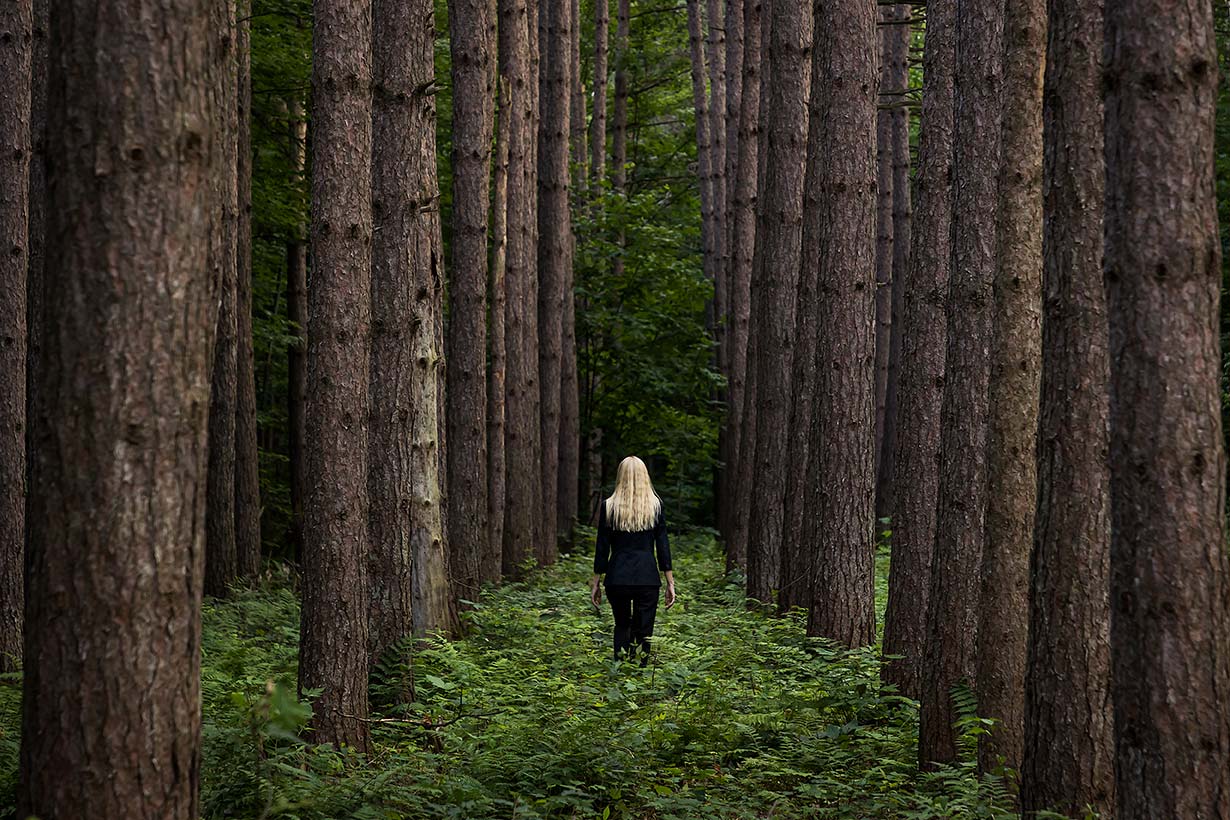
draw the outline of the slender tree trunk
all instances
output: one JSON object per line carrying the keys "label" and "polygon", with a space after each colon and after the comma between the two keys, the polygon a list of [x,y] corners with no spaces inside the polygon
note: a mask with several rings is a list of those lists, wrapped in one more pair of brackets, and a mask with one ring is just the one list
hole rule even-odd
{"label": "slender tree trunk", "polygon": [[899,101],[890,93],[894,91],[894,59],[895,42],[903,27],[894,24],[895,6],[885,4],[877,6],[880,23],[877,44],[880,59],[877,92],[880,105],[877,110],[875,151],[877,184],[875,261],[876,265],[875,302],[875,393],[874,398],[876,457],[877,468],[884,441],[885,409],[888,378],[888,351],[891,335],[892,270],[894,241],[892,212],[894,175],[892,166],[893,112],[887,105]]}
{"label": "slender tree trunk", "polygon": [[299,678],[299,691],[322,690],[313,707],[313,740],[367,751],[371,740],[368,723],[369,627],[368,449],[370,414],[368,387],[372,342],[371,297],[372,253],[372,8],[369,0],[313,0],[312,283],[310,292],[305,405],[305,479],[303,584]]}
{"label": "slender tree trunk", "polygon": [[1104,817],[1114,817],[1114,745],[1110,695],[1109,602],[1110,543],[1107,320],[1102,272],[1104,185],[1105,181],[1101,63],[1103,35],[1101,3],[1082,0],[1053,0],[1050,4],[1044,107],[1043,234],[1044,280],[1041,394],[1037,465],[1038,490],[1025,687],[1025,740],[1020,801],[1026,814],[1046,809],[1079,816],[1090,806]]}
{"label": "slender tree trunk", "polygon": [[711,266],[714,289],[714,318],[713,331],[717,345],[718,371],[724,373],[726,368],[725,326],[727,319],[727,255],[725,239],[726,189],[725,163],[726,159],[726,35],[722,13],[723,0],[706,0],[707,21],[704,63],[708,70],[710,93],[708,101],[711,187]]}
{"label": "slender tree trunk", "polygon": [[207,258],[215,191],[210,181],[223,172],[216,123],[224,110],[215,103],[222,64],[216,49],[214,9],[202,0],[183,0],[148,7],[140,18],[117,5],[80,0],[58,4],[49,49],[48,149],[47,268],[56,272],[57,287],[47,288],[39,414],[36,418],[28,557],[21,769],[17,814],[56,820],[195,820],[200,810],[200,609],[204,571],[208,396],[217,307],[215,279]]}
{"label": "slender tree trunk", "polygon": [[[712,134],[713,120],[705,88],[706,66],[704,42],[704,24],[702,20],[701,0],[687,0],[687,9],[693,104],[694,109],[701,211],[702,260],[705,276],[712,285],[716,285],[716,269],[718,250],[716,231],[715,206],[718,185],[714,167],[716,158]],[[706,324],[710,333],[716,333],[715,304],[711,296],[706,303]]]}
{"label": "slender tree trunk", "polygon": [[815,400],[811,423],[811,463],[816,466],[807,513],[816,538],[815,575],[807,632],[853,647],[875,642],[874,493],[874,317],[876,171],[873,160],[876,131],[876,66],[873,55],[877,37],[875,0],[853,0],[840,6],[817,0],[813,79],[804,231],[807,264],[818,263],[817,286],[822,313],[814,355],[816,363]]}
{"label": "slender tree trunk", "polygon": [[250,32],[251,0],[239,0],[236,44],[238,65],[237,210],[236,259],[237,354],[236,453],[235,479],[236,493],[236,547],[239,575],[250,578],[259,572],[261,555],[261,508],[257,435],[257,417],[252,318],[252,244],[251,229],[252,195],[251,132],[250,113],[251,93]]}
{"label": "slender tree trunk", "polygon": [[723,177],[724,199],[719,205],[722,209],[722,263],[720,293],[722,303],[720,320],[721,340],[720,360],[721,372],[727,381],[721,396],[727,413],[718,431],[718,453],[719,463],[714,497],[719,534],[728,544],[730,535],[730,518],[737,433],[732,436],[731,421],[736,413],[732,397],[734,376],[733,361],[737,354],[734,348],[737,341],[734,273],[736,268],[734,243],[735,239],[736,190],[738,171],[739,122],[742,94],[744,0],[725,0],[723,24],[725,73],[724,116],[723,126],[725,141]]}
{"label": "slender tree trunk", "polygon": [[609,4],[608,0],[595,0],[594,7],[595,11],[593,105],[593,113],[590,128],[590,177],[597,190],[595,195],[600,196],[605,177],[606,159],[606,125],[608,72]]}
{"label": "slender tree trunk", "polygon": [[506,314],[505,281],[507,234],[509,152],[510,139],[511,101],[508,82],[501,71],[498,90],[499,109],[494,170],[488,305],[489,349],[487,435],[487,505],[488,539],[482,565],[482,581],[496,583],[501,579],[506,488],[505,430],[506,426],[505,382],[506,352],[505,318]]}
{"label": "slender tree trunk", "polygon": [[[307,261],[306,225],[298,225],[296,238],[287,245],[287,318],[297,338],[288,346],[288,394],[287,398],[291,510],[291,540],[296,561],[303,562],[303,525],[306,488],[304,440],[305,436],[304,409],[306,398],[307,369],[306,363],[308,316]],[[294,177],[296,185],[301,184],[306,167],[307,123],[301,104],[295,101],[290,104],[292,146],[294,153]]]}
{"label": "slender tree trunk", "polygon": [[[617,19],[615,49],[615,79],[612,145],[612,187],[617,196],[626,196],[627,190],[626,168],[629,83],[628,74],[630,23],[629,0],[617,0]],[[612,264],[612,271],[616,279],[621,278],[624,268],[623,253],[617,253]],[[625,231],[623,221],[626,217],[621,216],[616,238],[616,243],[621,250],[625,244]]]}
{"label": "slender tree trunk", "polygon": [[448,474],[449,498],[448,517],[451,564],[455,597],[476,602],[482,580],[482,564],[490,535],[487,517],[486,384],[487,325],[486,304],[487,274],[487,238],[494,93],[495,8],[491,0],[452,0],[449,11],[453,100],[452,161],[453,176],[453,218],[447,372]]}
{"label": "slender tree trunk", "polygon": [[902,344],[892,467],[892,528],[889,591],[884,627],[883,654],[900,658],[884,662],[882,678],[905,696],[921,700],[930,576],[934,543],[940,457],[940,422],[947,327],[946,306],[950,266],[951,188],[953,127],[953,77],[955,53],[955,0],[930,0],[927,13],[924,65],[925,88],[922,102],[916,187],[918,219],[911,234],[911,258],[903,281]]}
{"label": "slender tree trunk", "polygon": [[784,465],[789,462],[792,360],[802,233],[804,164],[807,147],[808,54],[811,30],[811,9],[805,4],[780,3],[773,6],[770,44],[769,105],[766,172],[758,236],[763,236],[762,276],[757,310],[764,321],[758,323],[757,366],[756,401],[755,482],[750,511],[748,543],[748,598],[770,604],[778,582],[786,488]]}
{"label": "slender tree trunk", "polygon": [[723,486],[729,489],[720,500],[720,510],[724,511],[722,523],[728,554],[728,565],[744,566],[740,561],[731,561],[730,552],[736,548],[737,514],[747,493],[746,487],[738,483],[741,467],[741,447],[749,356],[750,293],[755,236],[758,154],[760,136],[761,0],[743,0],[742,36],[738,38],[741,50],[739,70],[741,74],[736,164],[733,179],[733,209],[729,219],[731,259],[728,346],[728,372],[726,438],[728,445],[724,460],[723,472],[730,478]]}
{"label": "slender tree trunk", "polygon": [[[570,235],[569,263],[564,270],[563,299],[560,426],[559,435],[559,469],[557,511],[557,526],[561,542],[566,547],[573,545],[578,506],[580,462],[579,393],[576,328],[575,281],[574,276],[577,239],[574,230]],[[578,0],[571,0],[570,15],[570,143],[573,178],[572,214],[583,207],[586,191],[586,123],[584,86],[581,75],[580,49],[581,21]]]}
{"label": "slender tree trunk", "polygon": [[534,88],[536,81],[530,60],[530,21],[525,0],[499,0],[499,59],[501,78],[509,89],[509,153],[507,183],[507,235],[505,271],[506,407],[505,437],[506,485],[503,566],[504,575],[517,577],[526,559],[535,555],[536,487],[540,479],[538,453],[534,446],[539,424],[536,403],[530,399],[537,394],[537,353],[530,348],[528,323],[536,323],[535,312],[526,309],[534,300],[535,229],[533,200],[536,195],[536,178],[532,144],[534,140]]}
{"label": "slender tree trunk", "polygon": [[920,760],[923,765],[954,760],[956,753],[952,691],[955,686],[975,687],[975,653],[979,592],[979,571],[983,546],[987,484],[986,446],[995,246],[996,183],[998,178],[1003,4],[994,0],[957,0],[951,272],[946,357],[940,432],[941,464],[928,612],[927,663],[920,713]]}
{"label": "slender tree trunk", "polygon": [[1217,62],[1211,4],[1136,0],[1106,5],[1106,236],[1105,259],[1110,343],[1111,583],[1111,634],[1118,818],[1230,817],[1230,572],[1224,537],[1224,462],[1219,381],[1218,302],[1221,272],[1213,173]]}
{"label": "slender tree trunk", "polygon": [[207,490],[205,594],[223,597],[238,574],[238,558],[236,537],[236,491],[237,351],[237,330],[238,147],[237,68],[235,46],[236,12],[233,2],[215,4],[216,21],[210,33],[217,38],[222,68],[217,99],[221,109],[222,166],[214,182],[217,188],[210,242],[210,263],[219,281],[219,304],[209,409],[209,469]]}
{"label": "slender tree trunk", "polygon": [[1046,0],[1029,0],[1005,5],[1002,116],[997,218],[997,243],[987,444],[988,476],[986,525],[982,564],[976,674],[979,714],[1000,721],[993,731],[980,739],[979,760],[983,772],[994,771],[1002,762],[1015,771],[1020,771],[1024,746],[1025,672],[1029,616],[1029,565],[1034,536],[1037,490],[1036,449],[1041,359],[1042,196],[1042,87],[1046,41]]}
{"label": "slender tree trunk", "polygon": [[541,122],[538,134],[539,171],[538,236],[538,360],[540,395],[540,427],[541,447],[539,455],[543,501],[541,508],[543,537],[537,546],[540,564],[553,564],[558,554],[558,508],[559,504],[563,337],[565,290],[572,264],[572,237],[569,195],[569,113],[571,49],[571,0],[544,0],[541,11],[545,18],[546,45]]}
{"label": "slender tree trunk", "polygon": [[25,540],[25,493],[27,473],[26,391],[27,373],[27,286],[30,270],[29,247],[31,175],[31,74],[33,54],[33,10],[31,0],[17,0],[0,6],[0,67],[0,75],[9,78],[0,90],[0,246],[6,250],[0,255],[0,296],[0,432],[0,521],[4,521],[0,533],[0,671],[12,671],[20,666],[23,612],[23,560]]}
{"label": "slender tree trunk", "polygon": [[892,253],[890,322],[883,424],[877,447],[876,521],[892,516],[891,481],[897,433],[897,410],[902,342],[902,323],[905,310],[905,283],[910,257],[911,232],[910,147],[910,116],[906,93],[909,89],[909,54],[912,26],[911,5],[899,4],[894,7],[893,22],[888,28],[891,35],[889,89],[894,95],[891,100],[892,227],[893,238]]}
{"label": "slender tree trunk", "polygon": [[569,133],[570,158],[573,174],[572,190],[574,208],[580,207],[587,189],[587,162],[589,147],[587,135],[587,124],[585,86],[581,60],[581,41],[582,19],[580,13],[580,0],[570,0],[570,74]]}

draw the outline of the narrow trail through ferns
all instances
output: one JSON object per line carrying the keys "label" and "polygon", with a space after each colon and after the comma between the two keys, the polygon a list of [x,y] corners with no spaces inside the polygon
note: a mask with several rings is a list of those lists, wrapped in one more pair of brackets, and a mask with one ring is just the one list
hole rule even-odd
{"label": "narrow trail through ferns", "polygon": [[[298,609],[290,578],[271,578],[260,591],[236,591],[229,600],[205,602],[203,656],[203,816],[210,817],[393,820],[397,818],[925,818],[1012,816],[1003,779],[976,774],[971,746],[984,724],[970,717],[965,762],[923,775],[916,770],[916,705],[881,688],[875,653],[838,651],[805,636],[800,616],[777,618],[746,610],[739,580],[723,577],[721,559],[708,534],[678,536],[675,548],[680,601],[671,611],[659,611],[652,665],[643,669],[610,660],[610,609],[595,610],[588,604],[586,549],[520,583],[489,592],[468,619],[468,637],[455,642],[430,641],[413,654],[414,701],[403,703],[410,669],[388,657],[373,674],[373,730],[378,750],[365,761],[300,739],[310,711],[294,697]],[[0,686],[0,807],[15,788],[19,689]]]}

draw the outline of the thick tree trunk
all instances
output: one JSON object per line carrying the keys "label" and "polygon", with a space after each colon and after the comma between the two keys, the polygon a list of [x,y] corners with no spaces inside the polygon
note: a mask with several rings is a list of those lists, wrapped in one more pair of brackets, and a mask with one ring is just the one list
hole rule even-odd
{"label": "thick tree trunk", "polygon": [[911,233],[911,253],[902,287],[904,306],[901,318],[902,345],[895,426],[897,431],[892,459],[892,528],[889,591],[883,638],[883,655],[901,656],[883,665],[883,679],[905,696],[920,700],[930,578],[934,542],[940,456],[940,422],[947,327],[946,305],[951,256],[950,252],[955,0],[929,0],[924,57],[925,88],[922,101],[916,186],[918,219]]}
{"label": "thick tree trunk", "polygon": [[219,309],[214,351],[209,413],[209,469],[207,491],[205,595],[223,596],[238,574],[238,558],[236,540],[236,495],[237,345],[237,280],[238,192],[237,173],[239,112],[236,106],[238,83],[235,43],[236,14],[234,3],[215,4],[215,22],[210,34],[217,38],[222,68],[217,99],[221,109],[222,162],[218,176],[213,181],[217,189],[210,240],[210,264],[219,280]]}
{"label": "thick tree trunk", "polygon": [[448,479],[448,522],[453,591],[458,600],[476,601],[482,579],[482,564],[490,535],[487,516],[487,409],[486,380],[487,326],[486,303],[488,247],[487,238],[494,93],[495,7],[489,0],[451,0],[449,11],[453,113],[452,148],[453,192],[452,265],[449,292],[450,302],[447,369]]}
{"label": "thick tree trunk", "polygon": [[1046,809],[1079,816],[1089,806],[1105,817],[1114,817],[1114,750],[1110,694],[1109,605],[1110,544],[1107,319],[1102,275],[1104,171],[1101,47],[1103,41],[1102,4],[1075,0],[1053,0],[1050,5],[1044,99],[1043,360],[1037,458],[1038,490],[1025,687],[1025,740],[1020,803],[1027,814]]}
{"label": "thick tree trunk", "polygon": [[949,293],[947,346],[940,434],[941,465],[928,613],[927,665],[921,701],[920,728],[920,760],[923,765],[954,760],[956,753],[952,691],[956,685],[974,686],[980,567],[983,546],[987,482],[986,444],[995,247],[1003,4],[994,0],[958,0],[956,10],[955,129],[954,133],[952,262]]}
{"label": "thick tree trunk", "polygon": [[758,237],[764,237],[757,310],[763,320],[757,324],[756,390],[753,394],[756,407],[755,480],[749,519],[747,592],[750,599],[771,604],[778,583],[787,475],[781,467],[789,462],[792,360],[802,233],[803,183],[808,130],[807,111],[811,10],[806,4],[778,3],[771,8],[770,70],[768,77],[769,105],[766,169]]}
{"label": "thick tree trunk", "polygon": [[1118,818],[1230,817],[1230,572],[1224,537],[1224,462],[1219,381],[1218,303],[1221,273],[1213,174],[1217,63],[1211,4],[1137,0],[1106,5],[1106,220],[1105,273],[1109,317],[1111,512],[1112,518],[1111,631]]}
{"label": "thick tree trunk", "polygon": [[815,399],[811,422],[811,464],[815,465],[806,517],[816,538],[815,577],[807,631],[853,648],[875,642],[874,491],[874,317],[876,171],[873,160],[876,131],[876,6],[874,0],[853,0],[840,6],[817,0],[811,119],[805,211],[805,259],[818,265],[816,277],[821,317],[817,327]]}
{"label": "thick tree trunk", "polygon": [[305,477],[303,583],[299,677],[300,692],[318,688],[322,693],[313,705],[313,740],[367,751],[371,740],[368,723],[369,625],[368,451],[370,414],[368,389],[371,352],[372,200],[372,12],[370,0],[313,0],[312,283],[310,292],[305,405]]}
{"label": "thick tree trunk", "polygon": [[238,0],[236,42],[238,64],[237,211],[236,260],[237,355],[236,448],[235,480],[236,494],[236,546],[238,571],[241,576],[250,578],[259,572],[261,554],[261,510],[252,310],[252,242],[251,229],[252,193],[251,134],[250,111],[251,93],[250,32],[251,0]]}
{"label": "thick tree trunk", "polygon": [[571,49],[571,0],[544,0],[541,11],[545,18],[546,45],[541,121],[538,133],[539,174],[538,195],[538,360],[540,395],[540,440],[539,463],[542,491],[542,537],[537,546],[539,560],[543,565],[554,563],[558,554],[558,510],[559,502],[563,337],[565,289],[572,265],[572,237],[569,195],[569,113]]}
{"label": "thick tree trunk", "polygon": [[456,616],[448,572],[448,548],[444,535],[443,474],[440,468],[439,385],[443,378],[438,340],[438,298],[444,272],[437,242],[439,219],[435,146],[434,63],[434,17],[429,0],[418,0],[413,4],[375,0],[373,21],[374,73],[372,195],[375,238],[372,249],[371,433],[370,437],[371,647],[373,661],[411,633],[455,632]]}
{"label": "thick tree trunk", "polygon": [[482,581],[496,583],[501,579],[507,478],[505,451],[506,407],[505,400],[506,347],[505,320],[506,313],[505,280],[507,237],[508,185],[511,102],[508,83],[501,70],[498,93],[499,111],[496,133],[491,226],[491,259],[489,273],[488,309],[489,347],[487,434],[487,506],[488,538],[481,567]]}
{"label": "thick tree trunk", "polygon": [[997,254],[994,292],[989,409],[987,441],[988,478],[986,524],[982,563],[976,675],[979,714],[1000,721],[993,731],[980,739],[979,760],[983,772],[993,771],[1002,763],[1019,772],[1023,756],[1025,667],[1029,616],[1029,563],[1033,542],[1037,492],[1035,459],[1041,360],[1042,184],[1042,87],[1046,38],[1046,0],[1029,0],[1005,5],[1003,68],[1002,122],[997,211]]}
{"label": "thick tree trunk", "polygon": [[892,269],[894,244],[892,211],[893,201],[893,133],[892,110],[886,105],[899,101],[893,94],[895,73],[893,55],[896,37],[904,27],[894,24],[895,5],[878,5],[880,25],[877,43],[880,60],[877,93],[880,103],[876,118],[876,177],[877,181],[875,266],[876,272],[874,309],[875,315],[875,391],[874,400],[876,455],[877,466],[884,440],[885,408],[888,377],[888,351],[891,334]]}
{"label": "thick tree trunk", "polygon": [[[291,500],[291,516],[290,537],[296,560],[301,562],[303,558],[303,523],[306,488],[304,440],[305,432],[303,409],[306,398],[307,369],[306,364],[308,317],[307,260],[306,226],[299,225],[296,238],[287,245],[287,319],[297,337],[288,347],[288,394],[287,399],[288,427],[288,446]],[[301,104],[296,101],[290,105],[291,123],[291,137],[294,154],[293,172],[298,185],[306,169],[307,123]]]}
{"label": "thick tree trunk", "polygon": [[16,0],[0,6],[0,68],[0,75],[9,79],[0,87],[0,249],[0,350],[0,521],[4,522],[0,530],[0,671],[12,671],[20,666],[23,613],[23,568],[27,466],[27,285],[31,270],[29,252],[32,126],[31,111],[31,74],[33,54],[33,10],[31,0]]}
{"label": "thick tree trunk", "polygon": [[[910,144],[910,116],[906,93],[909,89],[909,55],[912,26],[911,5],[897,4],[892,19],[889,58],[891,65],[888,90],[892,92],[891,105],[892,231],[891,307],[883,423],[877,446],[876,520],[892,516],[891,481],[897,432],[897,410],[903,337],[902,325],[905,308],[905,283],[910,257],[911,235]],[[886,102],[881,94],[881,106]]]}
{"label": "thick tree trunk", "polygon": [[503,574],[516,578],[527,558],[534,556],[536,524],[539,508],[535,506],[540,475],[538,453],[535,444],[539,427],[537,408],[537,347],[531,347],[530,324],[536,339],[535,254],[535,226],[536,167],[533,162],[535,77],[530,60],[530,29],[534,22],[529,17],[525,0],[499,0],[499,62],[502,82],[507,84],[509,95],[509,154],[507,184],[507,231],[505,277],[506,416],[505,429],[506,484],[503,556]]}
{"label": "thick tree trunk", "polygon": [[21,769],[17,814],[56,820],[195,820],[200,809],[200,609],[203,579],[208,396],[217,307],[215,280],[207,260],[216,175],[221,173],[216,100],[219,71],[213,8],[201,0],[185,0],[148,7],[139,19],[117,5],[80,0],[58,4],[51,39],[48,127],[50,165],[46,261],[59,286],[47,289],[40,410],[36,420],[28,561]]}

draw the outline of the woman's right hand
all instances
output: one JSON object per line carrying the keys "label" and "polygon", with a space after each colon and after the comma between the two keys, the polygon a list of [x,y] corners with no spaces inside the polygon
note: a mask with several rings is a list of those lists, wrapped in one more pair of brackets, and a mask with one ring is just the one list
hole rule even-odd
{"label": "woman's right hand", "polygon": [[602,600],[602,593],[599,576],[597,575],[593,575],[590,582],[591,592],[591,602],[595,608],[599,608]]}

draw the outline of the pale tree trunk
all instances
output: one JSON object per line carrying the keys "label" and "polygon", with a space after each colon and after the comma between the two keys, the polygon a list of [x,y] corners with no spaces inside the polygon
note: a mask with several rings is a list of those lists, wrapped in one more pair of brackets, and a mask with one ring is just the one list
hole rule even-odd
{"label": "pale tree trunk", "polygon": [[930,575],[934,542],[940,456],[940,423],[947,326],[945,309],[951,260],[950,250],[955,0],[929,0],[924,51],[925,84],[920,123],[918,170],[915,179],[919,215],[911,233],[911,255],[903,282],[902,341],[891,480],[892,528],[889,591],[884,627],[883,654],[901,657],[883,664],[882,678],[907,697],[921,699]]}
{"label": "pale tree trunk", "polygon": [[0,89],[0,246],[5,250],[0,256],[0,341],[0,465],[0,555],[0,671],[12,671],[20,666],[23,616],[23,568],[27,466],[27,286],[31,270],[29,253],[32,131],[31,86],[33,51],[33,9],[31,0],[17,0],[0,6],[0,68],[0,75],[8,78]]}
{"label": "pale tree trunk", "polygon": [[541,121],[538,133],[538,260],[539,282],[537,299],[540,432],[539,466],[543,500],[540,509],[542,538],[537,545],[540,564],[553,564],[558,554],[558,521],[560,460],[563,336],[565,289],[572,265],[572,237],[569,195],[569,115],[571,48],[571,0],[544,0],[541,11],[545,19],[545,46]]}
{"label": "pale tree trunk", "polygon": [[1023,756],[1025,666],[1029,617],[1029,565],[1034,536],[1037,491],[1036,448],[1041,359],[1042,195],[1042,88],[1046,38],[1046,0],[1022,0],[1005,6],[1002,111],[997,220],[997,243],[987,444],[988,476],[986,524],[982,563],[976,674],[979,714],[1000,721],[991,733],[979,739],[979,764],[984,773],[993,771],[1002,763],[1019,772]]}
{"label": "pale tree trunk", "polygon": [[506,365],[505,330],[505,272],[506,264],[510,110],[510,96],[506,79],[501,72],[498,84],[499,113],[496,133],[491,225],[491,253],[488,298],[489,358],[487,394],[487,509],[488,531],[486,547],[481,566],[481,577],[484,582],[495,583],[501,579],[506,486],[505,435],[505,369]]}
{"label": "pale tree trunk", "polygon": [[1118,818],[1230,817],[1230,570],[1225,543],[1224,464],[1219,375],[1218,301],[1222,279],[1213,172],[1217,61],[1211,4],[1130,0],[1106,6],[1106,239],[1104,263],[1109,323],[1111,511],[1111,640]]}
{"label": "pale tree trunk", "polygon": [[748,598],[770,604],[777,586],[783,528],[786,475],[782,467],[789,462],[792,362],[802,234],[803,182],[808,129],[807,108],[812,10],[805,4],[773,4],[768,81],[769,108],[766,169],[757,234],[763,249],[756,309],[762,319],[757,324],[756,391],[748,394],[756,403],[754,485],[748,526]]}
{"label": "pale tree trunk", "polygon": [[947,345],[940,432],[941,465],[928,612],[927,658],[920,712],[920,761],[924,766],[956,759],[952,690],[957,686],[974,687],[980,565],[983,546],[987,482],[986,444],[995,247],[1003,4],[997,0],[957,0],[954,114],[952,267],[949,282]]}
{"label": "pale tree trunk", "polygon": [[1107,317],[1102,272],[1104,187],[1105,181],[1101,61],[1103,36],[1102,5],[1078,0],[1054,0],[1050,3],[1043,106],[1044,138],[1043,221],[1044,286],[1037,515],[1031,571],[1029,630],[1025,684],[1025,738],[1021,774],[1021,807],[1027,814],[1046,809],[1077,817],[1090,807],[1105,817],[1114,817],[1114,744],[1110,695],[1109,602],[1110,538]]}
{"label": "pale tree trunk", "polygon": [[56,287],[47,288],[40,398],[34,436],[18,816],[86,820],[195,820],[200,810],[200,613],[203,579],[208,404],[217,294],[208,258],[215,179],[222,171],[216,98],[222,65],[216,50],[216,19],[210,2],[186,0],[149,6],[139,18],[113,3],[58,2],[49,48],[48,150],[47,269],[56,272]]}
{"label": "pale tree trunk", "polygon": [[816,277],[820,317],[814,354],[817,374],[811,426],[810,464],[815,465],[806,518],[816,539],[813,589],[807,634],[823,636],[851,648],[875,642],[874,493],[874,394],[875,170],[873,161],[876,132],[876,6],[874,0],[855,0],[839,5],[817,0],[808,173],[805,212],[805,258],[819,267]]}
{"label": "pale tree trunk", "polygon": [[476,601],[482,579],[482,565],[489,538],[487,488],[486,395],[487,318],[486,303],[488,247],[487,238],[494,93],[495,6],[490,0],[451,0],[449,14],[453,102],[452,160],[453,178],[453,217],[447,369],[448,481],[448,529],[453,587],[456,599]]}
{"label": "pale tree trunk", "polygon": [[369,369],[371,355],[372,197],[372,10],[369,0],[313,0],[312,261],[304,412],[305,476],[303,568],[299,691],[322,690],[313,705],[312,740],[367,751],[370,744],[368,717],[369,627]]}
{"label": "pale tree trunk", "polygon": [[238,559],[236,539],[236,495],[237,347],[237,280],[238,190],[237,175],[238,149],[237,66],[235,51],[236,14],[234,4],[228,2],[215,4],[216,21],[211,33],[217,40],[223,69],[219,78],[218,102],[221,107],[222,166],[213,183],[217,188],[210,240],[210,263],[219,282],[219,304],[209,409],[209,469],[207,491],[205,590],[206,595],[223,596],[238,574]]}
{"label": "pale tree trunk", "polygon": [[235,484],[236,492],[236,546],[238,574],[250,579],[259,571],[261,555],[261,506],[259,480],[259,455],[257,441],[257,417],[252,318],[252,241],[251,236],[252,182],[250,105],[251,99],[250,28],[251,0],[239,0],[236,39],[238,74],[236,110],[238,115],[237,155],[236,314],[237,347],[236,360],[237,387],[235,440],[236,444]]}

